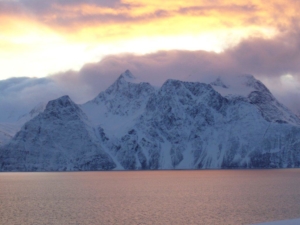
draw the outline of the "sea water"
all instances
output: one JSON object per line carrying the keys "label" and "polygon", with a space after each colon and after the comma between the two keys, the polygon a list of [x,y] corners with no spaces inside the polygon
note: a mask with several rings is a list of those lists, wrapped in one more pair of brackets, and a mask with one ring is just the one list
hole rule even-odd
{"label": "sea water", "polygon": [[280,170],[209,170],[187,171],[122,171],[100,172],[52,172],[16,173],[0,173],[0,224],[40,224],[133,224],[251,224],[261,222],[290,219],[300,217],[300,169],[284,169]]}

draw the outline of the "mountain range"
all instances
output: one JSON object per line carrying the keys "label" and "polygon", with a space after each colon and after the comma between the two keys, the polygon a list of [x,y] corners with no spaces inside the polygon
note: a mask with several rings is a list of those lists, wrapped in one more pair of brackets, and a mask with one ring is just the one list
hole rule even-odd
{"label": "mountain range", "polygon": [[242,75],[230,80],[220,77],[210,84],[176,80],[168,80],[160,87],[155,87],[146,82],[141,82],[127,70],[107,89],[94,98],[84,104],[75,104],[67,95],[38,106],[27,115],[23,116],[18,125],[0,124],[0,171],[67,171],[90,170],[146,170],[169,169],[206,169],[241,168],[292,168],[300,166],[300,119],[276,99],[264,84],[250,75]]}

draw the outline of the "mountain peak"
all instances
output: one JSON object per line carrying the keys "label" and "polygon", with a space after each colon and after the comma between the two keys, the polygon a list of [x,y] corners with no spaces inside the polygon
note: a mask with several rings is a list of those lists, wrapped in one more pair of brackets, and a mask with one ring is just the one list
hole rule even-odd
{"label": "mountain peak", "polygon": [[46,109],[53,108],[61,107],[65,107],[69,105],[74,105],[73,101],[72,101],[68,95],[65,95],[59,98],[48,102],[47,107],[46,105]]}
{"label": "mountain peak", "polygon": [[[134,75],[128,70],[124,71],[119,77],[105,92],[110,94],[111,93],[115,91],[117,91],[121,88],[123,88],[132,83],[137,84],[135,83],[140,83],[138,79],[136,79]],[[101,96],[101,93],[100,94]]]}
{"label": "mountain peak", "polygon": [[137,79],[136,78],[130,71],[131,70],[126,70],[125,72],[120,75],[119,80],[121,80],[121,79],[126,81],[129,82],[133,82]]}
{"label": "mountain peak", "polygon": [[243,74],[245,75],[240,75],[239,78],[243,80],[242,81],[241,83],[247,87],[253,88],[254,90],[264,92],[270,93],[270,92],[266,86],[260,81],[256,79],[253,75],[247,74]]}
{"label": "mountain peak", "polygon": [[228,88],[228,86],[224,84],[224,83],[221,78],[222,77],[218,77],[215,81],[210,83],[211,85],[216,86],[223,87],[224,88]]}
{"label": "mountain peak", "polygon": [[64,95],[66,96],[63,96],[54,100],[49,101],[44,112],[62,112],[73,113],[77,112],[81,115],[81,111],[79,107],[72,101],[68,95]]}
{"label": "mountain peak", "polygon": [[254,91],[258,91],[267,94],[271,94],[270,92],[264,84],[258,80],[252,75],[248,74],[241,74],[243,75],[225,77],[227,76],[221,77],[223,78],[218,77],[214,82],[210,83],[214,89],[218,92],[223,96],[237,96],[248,97],[250,93]]}

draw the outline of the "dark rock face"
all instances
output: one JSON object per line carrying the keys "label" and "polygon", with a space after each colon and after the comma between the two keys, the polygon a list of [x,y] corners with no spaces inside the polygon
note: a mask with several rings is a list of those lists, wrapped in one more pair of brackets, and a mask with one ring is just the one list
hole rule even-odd
{"label": "dark rock face", "polygon": [[[115,83],[104,92],[100,93],[95,99],[83,105],[79,106],[72,102],[67,95],[48,103],[44,112],[26,123],[11,141],[0,149],[0,167],[2,171],[46,171],[69,170],[104,170],[119,169],[130,170],[228,168],[283,168],[300,166],[300,124],[299,119],[275,99],[268,89],[259,81],[252,76],[247,76],[244,85],[253,89],[248,96],[223,96],[208,84],[170,80],[166,81],[159,90],[146,83],[137,83],[130,72],[126,70]],[[226,89],[231,88],[219,79],[211,84]]]}

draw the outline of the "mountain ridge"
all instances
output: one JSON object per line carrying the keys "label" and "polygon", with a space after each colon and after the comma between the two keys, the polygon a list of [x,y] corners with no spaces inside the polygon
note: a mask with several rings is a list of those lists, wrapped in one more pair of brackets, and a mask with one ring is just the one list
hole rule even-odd
{"label": "mountain ridge", "polygon": [[[48,103],[44,111],[37,116],[27,122],[8,144],[0,148],[0,167],[2,171],[8,171],[19,170],[23,171],[88,170],[108,170],[115,169],[126,170],[155,169],[189,169],[252,168],[277,168],[300,167],[300,119],[280,103],[276,99],[266,87],[252,76],[246,75],[237,79],[236,83],[229,84],[220,78],[210,84],[182,81],[169,79],[158,89],[145,82],[140,82],[127,70],[106,90],[87,103],[80,105],[75,104],[67,95]],[[234,85],[240,85],[243,95],[237,95],[233,89]],[[50,156],[48,161],[40,155],[44,154]]]}

